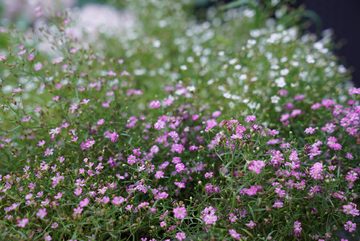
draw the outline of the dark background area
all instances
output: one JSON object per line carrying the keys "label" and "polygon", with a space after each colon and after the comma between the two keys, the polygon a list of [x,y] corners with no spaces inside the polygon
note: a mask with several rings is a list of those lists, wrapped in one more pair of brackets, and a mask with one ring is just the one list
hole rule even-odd
{"label": "dark background area", "polygon": [[[352,72],[353,81],[357,87],[360,87],[360,14],[360,1],[358,0],[297,0],[296,6],[298,6],[305,3],[306,8],[314,11],[318,14],[322,21],[323,29],[333,28],[335,35],[335,42],[341,44],[341,48],[335,50],[335,54],[339,57],[340,63],[343,63],[347,68],[352,67],[353,73]],[[309,30],[315,33],[316,29],[314,24],[310,26]]]}
{"label": "dark background area", "polygon": [[[306,9],[314,11],[320,18],[322,22],[322,30],[330,28],[334,30],[335,42],[337,47],[333,50],[339,59],[339,63],[342,64],[352,72],[352,80],[357,87],[360,87],[360,0],[295,0],[293,6],[298,7],[304,5]],[[233,2],[233,0],[196,0],[195,14],[202,15],[203,11],[209,7],[215,5]],[[311,32],[316,33],[317,31],[315,23],[312,23],[309,28]],[[264,2],[270,2],[270,0],[261,0]],[[304,19],[304,21],[313,21],[310,19]]]}

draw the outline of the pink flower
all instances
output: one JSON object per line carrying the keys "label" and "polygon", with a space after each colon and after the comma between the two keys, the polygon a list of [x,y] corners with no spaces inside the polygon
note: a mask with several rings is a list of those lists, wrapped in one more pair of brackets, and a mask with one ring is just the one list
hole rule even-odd
{"label": "pink flower", "polygon": [[284,96],[287,95],[287,90],[283,89],[279,90],[278,91],[278,92],[280,96]]}
{"label": "pink flower", "polygon": [[70,54],[77,52],[78,50],[78,48],[74,48],[70,50],[69,53],[72,53]]}
{"label": "pink flower", "polygon": [[164,172],[162,171],[157,171],[155,175],[154,174],[155,178],[159,179],[164,177]]}
{"label": "pink flower", "polygon": [[246,190],[246,192],[249,196],[256,195],[257,191],[258,191],[257,187],[253,186],[252,187]]}
{"label": "pink flower", "polygon": [[63,194],[61,193],[59,193],[55,196],[53,197],[56,199],[61,199],[61,198]]}
{"label": "pink flower", "polygon": [[350,221],[346,222],[345,226],[344,224],[345,230],[348,230],[351,234],[352,231],[356,230],[356,223],[351,223],[353,222]]}
{"label": "pink flower", "polygon": [[78,207],[73,209],[76,215],[77,214],[82,214],[80,213],[84,210],[82,209],[84,208]]}
{"label": "pink flower", "polygon": [[82,201],[80,201],[80,207],[82,207],[82,208],[87,206],[89,204],[90,200],[87,198],[86,198]]}
{"label": "pink flower", "polygon": [[301,227],[301,223],[297,221],[294,222],[294,226],[293,228],[295,236],[299,236],[301,232],[302,228]]}
{"label": "pink flower", "polygon": [[215,119],[210,119],[206,121],[207,128],[206,126],[205,130],[206,132],[216,126],[217,126],[217,123]]}
{"label": "pink flower", "polygon": [[139,161],[137,159],[134,155],[130,155],[127,160],[127,163],[131,165],[132,165],[137,162]]}
{"label": "pink flower", "polygon": [[75,195],[79,196],[82,192],[82,188],[76,188],[74,192]]}
{"label": "pink flower", "polygon": [[213,176],[213,172],[207,172],[209,173],[205,173],[205,178],[211,178]]}
{"label": "pink flower", "polygon": [[124,75],[130,76],[132,75],[128,72],[124,70],[124,71],[121,72],[120,77],[122,77]]}
{"label": "pink flower", "polygon": [[101,125],[104,124],[105,120],[104,119],[100,119],[97,123],[97,125]]}
{"label": "pink flower", "polygon": [[252,220],[247,224],[244,224],[247,226],[251,229],[253,229],[254,226],[256,226],[256,222],[255,224]]}
{"label": "pink flower", "polygon": [[116,189],[117,183],[108,183],[108,188],[111,189]]}
{"label": "pink flower", "polygon": [[337,139],[335,137],[331,136],[328,138],[328,140],[327,144],[330,148],[334,148],[335,147],[337,143]]}
{"label": "pink flower", "polygon": [[34,194],[30,193],[26,195],[25,198],[27,200],[31,199],[33,196],[33,195]]}
{"label": "pink flower", "polygon": [[230,213],[229,218],[230,222],[236,222],[238,218],[232,213]]}
{"label": "pink flower", "polygon": [[21,227],[25,227],[25,226],[29,221],[29,219],[25,218],[21,220],[18,220],[18,225],[16,226]]}
{"label": "pink flower", "polygon": [[166,124],[167,123],[161,120],[159,120],[154,124],[154,128],[158,130],[165,128]]}
{"label": "pink flower", "polygon": [[122,197],[121,196],[117,197],[113,197],[115,198],[112,200],[112,202],[114,205],[119,205],[125,201],[126,200]]}
{"label": "pink flower", "polygon": [[234,239],[239,240],[240,240],[240,234],[237,233],[236,230],[232,229],[228,231],[230,232],[229,233]]}
{"label": "pink flower", "polygon": [[175,168],[177,172],[180,172],[184,170],[185,169],[185,165],[183,163],[179,163],[177,164],[176,164]]}
{"label": "pink flower", "polygon": [[162,221],[160,224],[161,227],[163,227],[167,225],[166,222]]}
{"label": "pink flower", "polygon": [[283,206],[283,202],[279,201],[281,200],[276,200],[273,206],[275,208],[282,208]]}
{"label": "pink flower", "polygon": [[44,240],[47,241],[51,241],[52,239],[53,238],[49,235],[45,235]]}
{"label": "pink flower", "polygon": [[186,208],[184,207],[176,207],[173,211],[175,219],[176,218],[183,219],[187,215]]}
{"label": "pink flower", "polygon": [[34,70],[37,71],[41,70],[42,68],[42,64],[39,62],[34,65]]}
{"label": "pink flower", "polygon": [[360,88],[358,88],[354,87],[353,89],[349,90],[349,95],[358,94],[360,94]]}
{"label": "pink flower", "polygon": [[150,104],[150,108],[159,108],[161,105],[160,101],[156,100],[157,101],[152,101]]}
{"label": "pink flower", "polygon": [[71,113],[74,113],[75,110],[79,108],[78,107],[76,104],[72,104],[70,108],[68,109],[71,110]]}
{"label": "pink flower", "polygon": [[108,76],[116,76],[117,74],[118,73],[111,71],[113,70],[111,70],[107,72]]}
{"label": "pink flower", "polygon": [[311,167],[310,172],[310,176],[314,179],[323,179],[322,173],[323,171],[323,164],[319,162],[317,162]]}
{"label": "pink flower", "polygon": [[250,162],[248,166],[248,169],[258,174],[262,173],[261,172],[261,170],[264,166],[265,168],[265,162],[263,161],[259,161],[261,160],[257,161],[254,160]]}
{"label": "pink flower", "polygon": [[43,218],[47,215],[46,208],[42,208],[44,209],[39,209],[38,213],[35,215],[41,218]]}
{"label": "pink flower", "polygon": [[246,121],[247,123],[252,122],[256,120],[256,116],[254,115],[249,115],[246,117]]}
{"label": "pink flower", "polygon": [[50,149],[48,147],[44,153],[44,157],[53,155],[53,153],[54,149]]}
{"label": "pink flower", "polygon": [[186,237],[185,233],[184,233],[180,232],[182,233],[178,233],[177,232],[176,237],[179,241],[181,241],[186,238]]}
{"label": "pink flower", "polygon": [[315,129],[311,127],[307,128],[306,128],[304,132],[308,134],[314,134],[316,130],[317,129]]}
{"label": "pink flower", "polygon": [[356,209],[357,205],[351,202],[347,205],[343,205],[343,212],[349,215],[351,215],[355,217],[355,216],[359,216],[359,210]]}
{"label": "pink flower", "polygon": [[215,118],[221,115],[221,111],[215,111],[212,113],[212,117]]}

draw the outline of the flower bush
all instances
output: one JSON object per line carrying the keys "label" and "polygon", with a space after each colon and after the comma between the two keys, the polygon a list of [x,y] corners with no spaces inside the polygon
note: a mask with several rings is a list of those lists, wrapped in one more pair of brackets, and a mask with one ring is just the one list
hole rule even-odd
{"label": "flower bush", "polygon": [[[198,23],[188,16],[189,1],[129,1],[129,9],[137,18],[137,26],[120,36],[103,34],[91,39],[91,45],[83,38],[79,42],[72,31],[76,21],[76,13],[60,11],[40,29],[24,33],[14,28],[3,29],[2,34],[12,45],[0,52],[2,89],[4,94],[0,99],[2,105],[0,147],[0,222],[1,238],[7,240],[273,240],[336,240],[338,231],[343,229],[351,233],[357,228],[355,217],[359,215],[359,103],[360,90],[347,84],[348,74],[331,53],[331,32],[325,31],[320,41],[310,34],[299,36],[297,26],[288,16],[298,16],[300,10],[292,10],[284,4],[246,6],[222,12],[210,7],[206,22]],[[39,45],[46,43],[51,51],[39,51]],[[269,18],[268,11],[275,13],[276,19]]]}

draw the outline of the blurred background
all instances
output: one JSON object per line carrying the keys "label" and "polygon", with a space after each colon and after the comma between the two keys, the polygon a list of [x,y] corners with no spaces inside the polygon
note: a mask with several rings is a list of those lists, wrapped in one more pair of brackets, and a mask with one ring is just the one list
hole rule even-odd
{"label": "blurred background", "polygon": [[[79,14],[79,27],[86,27],[89,32],[96,32],[99,26],[105,26],[104,31],[109,31],[115,33],[121,33],[124,28],[131,28],[134,24],[135,18],[125,11],[124,1],[118,0],[0,0],[0,26],[9,26],[15,23],[17,28],[39,27],[42,23],[37,23],[37,15],[50,16],[50,9],[75,9]],[[360,46],[357,41],[360,40],[360,1],[358,0],[293,0],[286,0],[293,6],[297,8],[304,7],[309,10],[311,16],[303,18],[304,26],[308,27],[303,31],[310,31],[317,34],[320,38],[320,33],[325,29],[333,29],[335,38],[335,47],[334,52],[338,56],[339,62],[349,68],[352,73],[354,84],[360,88]],[[193,14],[197,16],[198,20],[202,21],[209,7],[216,6],[238,1],[247,2],[240,0],[189,0],[194,2]],[[0,38],[0,49],[6,47],[6,39]],[[262,2],[280,2],[280,0],[258,0]],[[33,10],[42,5],[40,10]],[[75,34],[78,30],[74,29]]]}

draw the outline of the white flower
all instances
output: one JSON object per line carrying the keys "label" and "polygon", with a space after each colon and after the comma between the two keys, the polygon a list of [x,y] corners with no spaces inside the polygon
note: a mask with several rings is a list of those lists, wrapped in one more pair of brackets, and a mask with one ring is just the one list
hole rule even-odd
{"label": "white flower", "polygon": [[280,69],[280,74],[284,76],[289,74],[289,69],[282,69],[281,71]]}
{"label": "white flower", "polygon": [[155,48],[159,48],[161,44],[161,41],[157,40],[155,41],[154,41],[153,45]]}
{"label": "white flower", "polygon": [[315,60],[313,56],[311,55],[307,55],[306,58],[306,62],[312,64],[310,63],[315,63]]}
{"label": "white flower", "polygon": [[229,62],[230,65],[234,65],[237,61],[237,59],[233,58],[235,59],[231,59]]}
{"label": "white flower", "polygon": [[286,83],[284,77],[280,77],[276,79],[275,78],[275,82],[279,88],[284,88],[282,87],[286,86]]}
{"label": "white flower", "polygon": [[185,65],[181,65],[180,68],[182,70],[187,70],[187,66]]}
{"label": "white flower", "polygon": [[237,70],[240,70],[242,66],[238,64],[233,67]]}
{"label": "white flower", "polygon": [[338,72],[341,74],[345,74],[347,70],[346,69],[343,65],[340,65],[338,68]]}
{"label": "white flower", "polygon": [[287,57],[282,57],[280,60],[281,63],[283,63],[289,60],[288,59]]}
{"label": "white flower", "polygon": [[188,56],[190,57],[187,57],[186,61],[187,59],[187,62],[191,63],[194,62],[194,58],[192,56]]}
{"label": "white flower", "polygon": [[276,95],[275,95],[271,97],[271,102],[274,103],[278,103],[280,99],[280,97]]}
{"label": "white flower", "polygon": [[257,103],[256,102],[252,102],[247,104],[248,108],[253,109],[255,109],[257,107]]}

